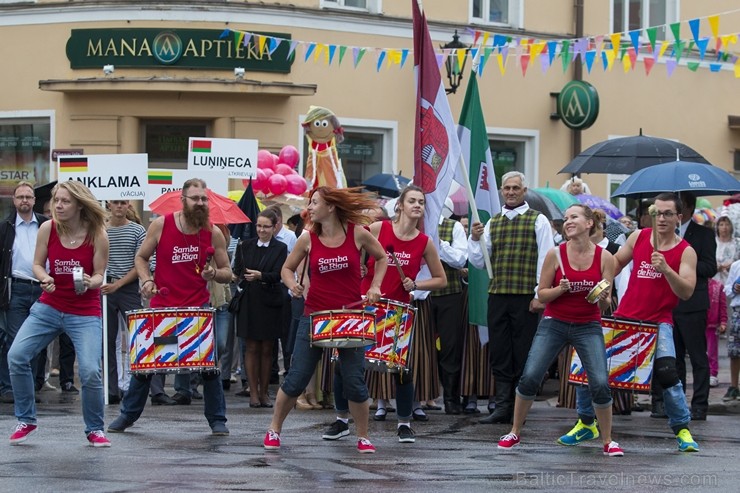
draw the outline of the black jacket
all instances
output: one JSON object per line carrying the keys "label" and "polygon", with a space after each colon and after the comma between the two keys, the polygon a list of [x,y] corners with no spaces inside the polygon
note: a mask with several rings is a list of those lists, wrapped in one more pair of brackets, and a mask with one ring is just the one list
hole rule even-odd
{"label": "black jacket", "polygon": [[[0,310],[7,310],[9,306],[10,296],[9,285],[11,281],[12,269],[12,252],[15,236],[15,224],[17,216],[17,211],[13,210],[0,224],[0,240],[2,243],[2,250],[0,253],[0,273],[2,277],[0,285]],[[33,212],[40,226],[49,218],[40,214]]]}
{"label": "black jacket", "polygon": [[710,229],[694,222],[690,221],[685,233],[684,238],[692,247],[696,252],[697,256],[696,277],[696,286],[693,295],[687,300],[681,300],[674,311],[684,313],[699,311],[708,310],[709,306],[708,283],[708,279],[712,278],[717,272],[716,254],[716,238],[714,232]]}

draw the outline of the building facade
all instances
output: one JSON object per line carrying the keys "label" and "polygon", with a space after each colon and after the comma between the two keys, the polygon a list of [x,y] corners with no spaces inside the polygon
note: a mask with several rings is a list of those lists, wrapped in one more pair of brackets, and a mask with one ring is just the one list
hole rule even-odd
{"label": "building facade", "polygon": [[[172,1],[0,1],[0,43],[4,73],[0,85],[0,202],[3,214],[11,207],[10,193],[19,179],[43,183],[56,178],[55,156],[69,152],[91,154],[148,153],[150,167],[185,167],[188,136],[257,139],[261,148],[276,152],[288,143],[304,150],[305,140],[300,123],[312,104],[332,109],[344,127],[346,140],[340,151],[349,182],[354,185],[379,172],[397,172],[412,176],[415,102],[411,0]],[[681,141],[696,149],[713,164],[729,170],[740,169],[740,143],[738,83],[734,54],[740,50],[732,34],[740,32],[740,14],[733,0],[614,0],[587,3],[579,0],[423,0],[432,38],[440,46],[450,42],[456,29],[465,44],[491,48],[478,82],[498,175],[513,168],[527,173],[531,186],[560,186],[568,176],[557,173],[580,150],[605,139],[643,133]],[[563,41],[584,38],[597,53],[592,67],[581,67],[581,78],[594,86],[599,95],[599,115],[591,127],[576,133],[554,117],[556,94],[577,75],[576,62],[563,61]],[[646,75],[643,52],[629,62],[630,31],[656,26],[656,46],[675,39],[671,25],[680,22],[680,39],[692,40],[691,19],[699,19],[698,39],[710,38],[705,58],[699,61],[695,45],[675,65],[666,61],[675,50],[674,42]],[[605,196],[625,177],[593,174],[583,176],[594,193]],[[448,96],[454,117],[458,118],[473,57],[468,51],[461,87]],[[534,44],[558,50],[545,65],[548,49],[527,58]],[[719,51],[729,54],[716,60],[719,35],[725,36]],[[611,50],[615,33],[623,33],[617,50]],[[458,51],[438,51],[457,60]],[[602,51],[614,53],[608,69],[603,66],[609,59]],[[647,31],[641,31],[641,43],[649,43]]]}

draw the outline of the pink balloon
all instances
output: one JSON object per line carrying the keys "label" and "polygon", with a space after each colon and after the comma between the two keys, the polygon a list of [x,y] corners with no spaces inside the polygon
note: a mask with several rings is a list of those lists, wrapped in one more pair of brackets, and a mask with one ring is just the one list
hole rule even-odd
{"label": "pink balloon", "polygon": [[305,179],[301,176],[297,174],[293,174],[286,176],[287,184],[287,192],[292,194],[299,195],[303,194],[307,189],[307,183]]}
{"label": "pink balloon", "polygon": [[297,148],[291,145],[285,145],[281,150],[279,154],[280,162],[287,164],[293,168],[296,168],[300,158]]}
{"label": "pink balloon", "polygon": [[264,170],[258,168],[256,176],[252,181],[252,186],[254,191],[259,192],[264,191],[267,184],[267,179],[265,175]]}
{"label": "pink balloon", "polygon": [[[262,170],[263,172],[264,178],[266,182],[268,182],[270,177],[274,175],[275,174],[274,170],[270,168],[267,168]],[[263,191],[266,191],[265,188],[266,187],[263,187]]]}
{"label": "pink balloon", "polygon": [[266,150],[258,150],[258,169],[274,169],[275,163],[272,157],[272,153]]}
{"label": "pink balloon", "polygon": [[273,160],[273,169],[280,161],[278,155],[270,153]]}
{"label": "pink balloon", "polygon": [[289,165],[281,162],[276,166],[275,171],[277,173],[285,176],[290,175],[295,173],[294,169]]}
{"label": "pink balloon", "polygon": [[285,192],[287,187],[287,181],[285,176],[278,174],[273,174],[268,180],[269,188],[271,193],[275,195],[279,195]]}

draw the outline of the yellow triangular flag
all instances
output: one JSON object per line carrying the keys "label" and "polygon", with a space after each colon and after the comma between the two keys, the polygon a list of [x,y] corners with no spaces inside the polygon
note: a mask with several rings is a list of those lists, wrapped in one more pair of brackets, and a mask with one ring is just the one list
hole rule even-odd
{"label": "yellow triangular flag", "polygon": [[631,60],[629,56],[625,56],[622,58],[624,74],[630,71],[631,67]]}
{"label": "yellow triangular flag", "polygon": [[615,53],[619,50],[621,41],[621,33],[613,33],[611,35],[612,51]]}
{"label": "yellow triangular flag", "polygon": [[712,15],[714,16],[709,16],[707,19],[710,26],[711,30],[712,33],[715,38],[718,36],[719,26],[719,16],[717,15]]}
{"label": "yellow triangular flag", "polygon": [[500,53],[496,55],[496,56],[498,63],[499,68],[502,75],[505,75],[505,67],[503,57],[501,53]]}
{"label": "yellow triangular flag", "polygon": [[261,54],[264,53],[264,48],[267,37],[265,36],[259,36],[258,45],[259,50],[257,52]]}
{"label": "yellow triangular flag", "polygon": [[534,62],[541,53],[545,47],[545,43],[543,42],[532,43],[530,48],[531,54],[531,60]]}
{"label": "yellow triangular flag", "polygon": [[489,34],[488,32],[484,32],[482,44],[482,46],[486,47],[489,38]]}
{"label": "yellow triangular flag", "polygon": [[401,54],[400,50],[396,49],[389,49],[387,52],[387,65],[389,68],[391,64],[399,65],[401,60]]}
{"label": "yellow triangular flag", "polygon": [[314,61],[318,61],[319,56],[320,56],[326,47],[326,45],[325,44],[317,43],[315,48],[314,55]]}
{"label": "yellow triangular flag", "polygon": [[616,56],[616,52],[611,50],[609,51],[605,51],[601,53],[604,53],[607,59],[607,71],[611,71]]}
{"label": "yellow triangular flag", "polygon": [[738,60],[735,65],[734,68],[735,77],[738,78],[740,78],[740,60]]}
{"label": "yellow triangular flag", "polygon": [[669,41],[665,40],[664,39],[661,43],[661,46],[659,51],[658,58],[662,57],[666,51],[669,45]]}
{"label": "yellow triangular flag", "polygon": [[462,68],[465,61],[465,59],[467,55],[467,49],[458,49],[457,52],[457,56],[458,68]]}

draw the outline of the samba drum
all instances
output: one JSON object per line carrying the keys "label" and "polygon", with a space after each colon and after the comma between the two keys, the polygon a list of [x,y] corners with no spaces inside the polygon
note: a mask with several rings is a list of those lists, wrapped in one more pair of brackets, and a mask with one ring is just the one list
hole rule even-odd
{"label": "samba drum", "polygon": [[368,368],[379,371],[389,371],[395,373],[407,369],[408,359],[410,352],[412,333],[415,324],[416,308],[410,305],[387,299],[381,298],[377,303],[365,306],[367,310],[374,314],[376,330],[375,346],[366,350],[365,357]]}
{"label": "samba drum", "polygon": [[128,322],[130,342],[130,373],[174,372],[197,370],[216,370],[216,354],[214,340],[214,308],[160,308],[136,310],[126,312]]}
{"label": "samba drum", "polygon": [[373,314],[364,310],[350,309],[338,309],[334,310],[318,311],[310,314],[311,345],[319,347],[336,348],[353,348],[366,346],[375,342],[375,318]]}
{"label": "samba drum", "polygon": [[602,279],[590,290],[586,297],[586,299],[589,303],[593,304],[597,302],[602,292],[610,286],[610,283],[604,279]]}
{"label": "samba drum", "polygon": [[[603,317],[602,326],[604,336],[610,387],[617,389],[628,390],[640,393],[649,393],[652,379],[653,363],[657,347],[658,325],[649,323],[614,319]],[[571,355],[569,382],[577,384],[587,384],[588,380],[585,369],[574,348]]]}

